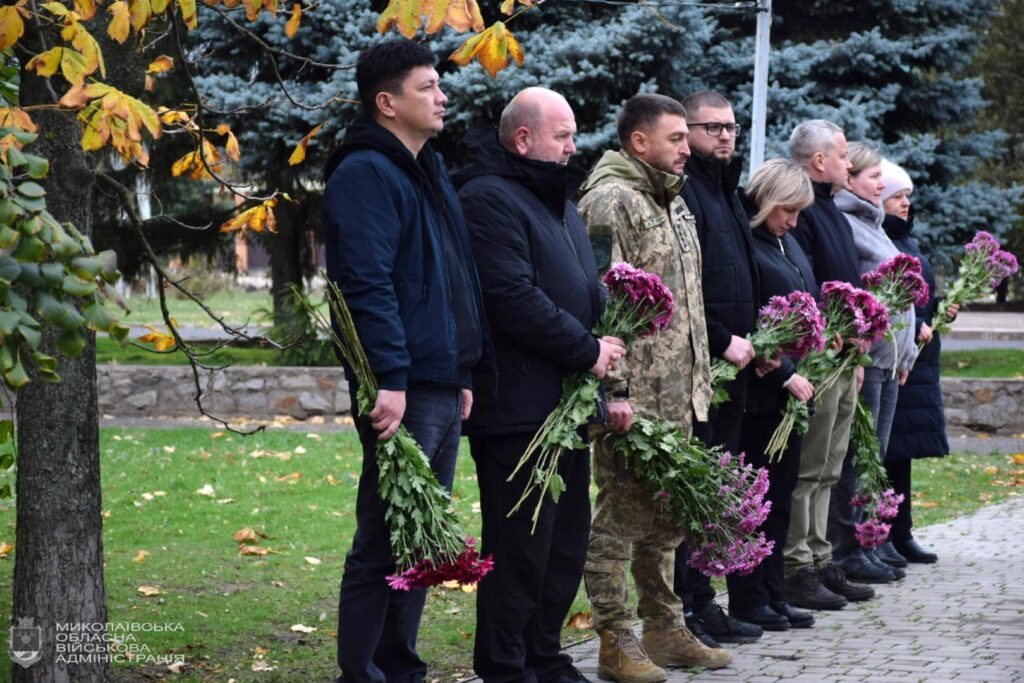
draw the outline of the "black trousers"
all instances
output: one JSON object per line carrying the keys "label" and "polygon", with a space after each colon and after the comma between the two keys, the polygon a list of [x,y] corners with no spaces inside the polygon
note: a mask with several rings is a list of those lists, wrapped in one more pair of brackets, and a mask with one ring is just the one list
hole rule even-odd
{"label": "black trousers", "polygon": [[910,457],[897,461],[886,460],[885,467],[889,480],[895,492],[904,496],[904,500],[899,506],[897,516],[892,523],[890,534],[890,540],[899,541],[906,541],[912,539],[912,530],[913,524],[912,520],[911,497],[912,488],[911,481],[913,461]]}
{"label": "black trousers", "polygon": [[[385,520],[386,506],[378,492],[379,470],[376,449],[378,435],[366,417],[355,419],[363,452],[363,466],[358,487],[356,511],[357,526],[351,549],[346,556],[339,596],[339,616],[337,660],[345,683],[423,683],[428,667],[416,653],[416,641],[427,591],[423,589],[410,591],[391,590],[385,578],[396,570],[388,527]],[[406,409],[402,421],[421,447],[440,483],[450,492],[452,486],[461,428],[461,394],[458,389],[410,388],[406,391]],[[357,406],[353,381],[350,386],[352,405]]]}
{"label": "black trousers", "polygon": [[590,529],[590,464],[588,451],[568,451],[561,456],[558,469],[566,487],[557,504],[546,494],[535,532],[530,532],[537,496],[530,497],[514,515],[508,515],[523,490],[533,467],[526,465],[511,482],[507,480],[533,435],[520,434],[497,436],[472,436],[469,440],[479,482],[482,519],[482,554],[494,556],[494,570],[480,582],[477,598],[477,623],[474,653],[474,670],[485,683],[513,682],[542,683],[556,679],[573,661],[570,656],[560,651],[561,629],[579,587],[583,574]]}
{"label": "black trousers", "polygon": [[[710,411],[708,423],[694,423],[694,436],[710,446],[721,446],[731,453],[738,455],[740,447],[740,436],[744,418],[750,369],[750,366],[739,373],[738,378],[727,386],[731,399]],[[685,612],[699,612],[714,600],[716,594],[710,582],[710,578],[695,570],[691,570],[688,565],[689,551],[688,545],[685,541],[677,550],[675,564],[674,592],[682,599]]]}
{"label": "black trousers", "polygon": [[785,565],[783,552],[789,527],[792,498],[799,476],[802,436],[793,432],[783,453],[771,464],[764,450],[780,421],[780,414],[746,414],[744,419],[740,443],[747,462],[755,467],[767,467],[769,475],[769,488],[766,497],[772,504],[770,512],[762,527],[767,540],[775,542],[772,553],[747,576],[731,575],[726,576],[731,610],[747,611],[772,603],[785,601]]}

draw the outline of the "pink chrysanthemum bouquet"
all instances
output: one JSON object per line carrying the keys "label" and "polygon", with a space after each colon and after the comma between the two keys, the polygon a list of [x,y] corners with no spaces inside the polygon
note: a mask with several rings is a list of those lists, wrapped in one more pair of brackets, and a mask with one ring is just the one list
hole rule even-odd
{"label": "pink chrysanthemum bouquet", "polygon": [[850,502],[855,506],[863,509],[865,514],[862,522],[855,524],[855,536],[862,547],[877,548],[887,540],[891,526],[888,522],[896,517],[898,508],[904,499],[903,494],[896,494],[890,486],[882,460],[880,442],[877,435],[872,414],[863,398],[859,396],[851,429],[850,442],[853,449],[853,466],[858,476],[858,490]]}
{"label": "pink chrysanthemum bouquet", "polygon": [[[773,296],[759,312],[757,329],[747,337],[753,346],[757,358],[768,360],[780,353],[801,360],[812,350],[822,351],[825,347],[825,320],[812,296],[806,292],[796,290],[785,296]],[[724,359],[717,359],[712,365],[712,385],[714,392],[713,405],[717,405],[730,399],[724,385],[738,377],[738,368]]]}
{"label": "pink chrysanthemum bouquet", "polygon": [[960,306],[980,298],[996,287],[1006,278],[1018,272],[1019,266],[1017,259],[1012,253],[1002,250],[998,240],[986,231],[979,231],[971,241],[964,247],[965,253],[960,263],[956,279],[949,288],[939,305],[932,322],[933,330],[937,333],[945,333],[949,331],[949,308],[955,304]]}
{"label": "pink chrysanthemum bouquet", "polygon": [[[509,481],[538,453],[526,487],[509,514],[516,512],[527,500],[536,495],[536,504],[532,520],[535,528],[545,495],[549,492],[556,503],[566,486],[557,471],[559,459],[568,448],[574,450],[587,447],[579,431],[596,412],[601,382],[590,372],[578,372],[564,378],[560,402],[532,439],[510,476]],[[628,347],[637,338],[651,336],[668,327],[675,309],[674,297],[657,275],[643,271],[627,263],[615,263],[605,274],[604,281],[608,294],[605,310],[593,333],[596,337],[611,336],[621,338]]]}
{"label": "pink chrysanthemum bouquet", "polygon": [[[829,281],[822,284],[820,309],[825,317],[824,338],[829,339],[839,337],[844,339],[857,338],[872,342],[879,341],[889,330],[888,308],[870,293],[841,281]],[[835,384],[862,356],[851,346],[839,354],[831,350],[812,350],[798,366],[798,371],[815,386],[815,400]],[[791,396],[787,402],[779,425],[769,441],[766,452],[772,458],[778,457],[785,449],[793,429],[797,429],[799,434],[806,432],[809,422],[809,410],[807,404]]]}
{"label": "pink chrysanthemum bouquet", "polygon": [[768,541],[760,529],[771,508],[771,502],[764,500],[769,484],[767,470],[746,464],[742,453],[738,458],[717,448],[709,448],[698,440],[687,436],[685,430],[670,422],[638,417],[626,435],[609,434],[601,438],[611,439],[615,449],[626,456],[628,465],[651,492],[653,498],[685,532],[692,549],[689,564],[708,576],[749,573],[773,550],[774,542]]}

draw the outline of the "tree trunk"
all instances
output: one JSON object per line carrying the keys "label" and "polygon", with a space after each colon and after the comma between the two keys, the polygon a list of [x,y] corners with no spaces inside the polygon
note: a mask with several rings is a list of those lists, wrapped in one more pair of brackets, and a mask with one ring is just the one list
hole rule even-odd
{"label": "tree trunk", "polygon": [[[13,614],[14,622],[27,617],[43,630],[43,659],[27,668],[14,664],[13,680],[17,683],[105,682],[111,680],[109,661],[75,663],[57,649],[71,644],[55,642],[57,629],[72,628],[77,624],[106,624],[107,618],[103,563],[99,443],[94,334],[89,333],[87,346],[77,359],[61,359],[58,371],[63,381],[52,385],[35,377],[18,394],[16,412],[18,451],[16,493],[17,515]],[[41,133],[28,151],[50,159],[50,173],[44,184],[49,211],[61,222],[72,222],[82,233],[89,234],[94,174],[79,143],[81,132],[73,115],[42,111],[32,113]],[[22,105],[52,101],[40,80],[23,74]],[[48,326],[44,341],[45,352],[57,356],[52,330]]]}
{"label": "tree trunk", "polygon": [[280,201],[275,208],[275,216],[277,220],[277,233],[268,236],[267,243],[270,257],[274,319],[275,324],[282,325],[290,322],[294,302],[289,285],[295,284],[301,287],[312,247],[306,219],[308,199],[299,194],[300,203],[296,204],[286,201]]}

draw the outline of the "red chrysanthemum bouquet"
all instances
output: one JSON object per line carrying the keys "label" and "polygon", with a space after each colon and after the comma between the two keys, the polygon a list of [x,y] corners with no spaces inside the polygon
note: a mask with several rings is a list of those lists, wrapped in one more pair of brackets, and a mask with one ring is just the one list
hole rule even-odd
{"label": "red chrysanthemum bouquet", "polygon": [[[889,330],[888,308],[870,293],[841,281],[829,281],[822,284],[820,309],[825,317],[825,339],[838,338],[844,339],[857,338],[872,342],[880,340]],[[815,386],[815,400],[835,384],[837,380],[860,360],[861,355],[852,345],[843,352],[837,353],[830,349],[812,350],[798,366],[797,371]],[[794,427],[801,433],[806,432],[809,422],[809,410],[806,403],[790,395],[783,413],[782,420],[770,439],[766,452],[772,458],[779,456],[784,450]]]}
{"label": "red chrysanthemum bouquet", "polygon": [[[377,444],[376,451],[379,470],[378,493],[387,506],[385,517],[390,533],[390,541],[396,565],[395,574],[386,578],[394,590],[415,590],[454,580],[463,585],[475,584],[493,568],[493,559],[479,557],[474,539],[464,533],[451,505],[449,494],[437,479],[422,449],[403,424],[393,437]],[[321,271],[327,283],[327,300],[337,325],[335,330],[321,312],[304,299],[300,300],[317,325],[329,335],[357,376],[359,386],[357,398],[359,413],[365,415],[373,409],[378,391],[377,381],[368,361],[343,296],[334,283]]]}
{"label": "red chrysanthemum bouquet", "polygon": [[850,441],[853,452],[852,464],[858,476],[858,490],[850,502],[864,510],[864,521],[855,524],[855,536],[862,547],[875,549],[887,540],[891,526],[888,522],[897,516],[898,507],[904,500],[903,494],[896,494],[890,486],[882,461],[880,442],[877,435],[872,414],[863,398],[859,396],[851,429]]}
{"label": "red chrysanthemum bouquet", "polygon": [[965,247],[965,254],[960,263],[956,279],[949,288],[939,305],[933,320],[932,329],[937,333],[945,333],[950,330],[948,313],[951,306],[955,304],[959,306],[977,300],[996,287],[1006,278],[1019,271],[1019,263],[1014,255],[1002,249],[997,239],[986,231],[979,231]]}
{"label": "red chrysanthemum bouquet", "polygon": [[[756,358],[768,360],[780,353],[801,360],[812,350],[823,350],[827,342],[824,335],[825,321],[813,297],[805,291],[795,291],[785,296],[773,296],[759,312],[757,329],[747,337],[754,349]],[[717,405],[730,399],[724,385],[738,377],[738,368],[724,359],[718,359],[712,364],[711,375],[714,394],[712,404]]]}
{"label": "red chrysanthemum bouquet", "polygon": [[637,417],[627,435],[608,434],[602,437],[612,441],[616,450],[626,456],[628,465],[651,492],[653,498],[685,532],[692,549],[689,564],[708,576],[723,576],[727,574],[749,574],[772,550],[775,542],[767,541],[760,528],[771,509],[771,502],[764,500],[769,484],[767,470],[746,464],[742,454],[736,458],[718,448],[709,448],[697,439],[688,437],[684,429],[671,422]]}
{"label": "red chrysanthemum bouquet", "polygon": [[[564,379],[560,402],[532,439],[511,475],[509,481],[538,453],[525,489],[509,514],[516,512],[532,495],[538,495],[532,520],[535,527],[545,495],[549,490],[556,503],[565,486],[557,471],[559,459],[568,448],[574,450],[587,447],[579,431],[596,412],[601,382],[590,372],[572,373]],[[627,347],[638,338],[653,335],[669,326],[675,307],[673,295],[657,275],[636,268],[627,263],[615,263],[604,276],[608,298],[603,316],[592,332],[596,337],[613,336],[622,339]]]}

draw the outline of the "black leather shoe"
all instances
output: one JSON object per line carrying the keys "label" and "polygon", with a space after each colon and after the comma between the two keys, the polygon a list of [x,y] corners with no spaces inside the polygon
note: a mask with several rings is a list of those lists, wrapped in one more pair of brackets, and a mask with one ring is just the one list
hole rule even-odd
{"label": "black leather shoe", "polygon": [[907,559],[898,552],[891,541],[888,541],[874,550],[874,555],[880,560],[891,567],[902,568],[906,567],[908,563]]}
{"label": "black leather shoe", "polygon": [[[874,597],[875,591],[871,587],[849,581],[845,572],[839,565],[832,563],[816,571],[817,575],[822,583],[828,590],[854,602],[867,600]],[[790,599],[791,603],[801,607],[806,607]]]}
{"label": "black leather shoe", "polygon": [[847,599],[827,588],[812,566],[808,567],[786,577],[786,594],[788,602],[796,606],[808,609],[823,610],[839,610],[847,605]]}
{"label": "black leather shoe", "polygon": [[696,620],[700,621],[705,632],[711,635],[718,642],[742,644],[756,642],[763,634],[763,629],[759,626],[741,621],[729,616],[716,602],[712,602],[694,615]]}
{"label": "black leather shoe", "polygon": [[809,612],[795,609],[788,602],[776,602],[769,605],[773,611],[787,618],[790,623],[791,628],[809,628],[814,624],[815,620],[814,616]]}
{"label": "black leather shoe", "polygon": [[699,641],[709,648],[720,649],[721,645],[709,634],[705,631],[699,619],[696,618],[692,612],[684,614],[684,621],[687,628]]}
{"label": "black leather shoe", "polygon": [[735,610],[730,607],[730,616],[741,621],[756,625],[767,631],[782,631],[790,629],[790,623],[787,617],[777,612],[766,604],[743,610]]}
{"label": "black leather shoe", "polygon": [[879,566],[875,564],[862,552],[858,552],[836,563],[851,580],[864,583],[881,584],[894,582],[897,578],[888,566]]}
{"label": "black leather shoe", "polygon": [[571,665],[561,671],[554,678],[544,679],[544,683],[591,683],[590,679],[587,678],[573,666]]}
{"label": "black leather shoe", "polygon": [[895,580],[900,580],[906,577],[906,572],[901,568],[889,565],[879,558],[876,551],[878,549],[865,549],[864,554],[867,559],[878,568],[887,570],[893,574]]}
{"label": "black leather shoe", "polygon": [[911,538],[903,541],[894,540],[893,544],[896,550],[910,563],[917,563],[928,564],[935,563],[938,559],[937,554],[919,545],[915,539]]}

